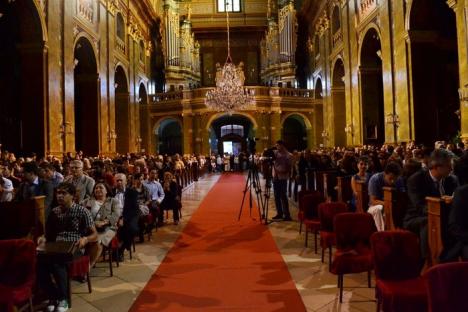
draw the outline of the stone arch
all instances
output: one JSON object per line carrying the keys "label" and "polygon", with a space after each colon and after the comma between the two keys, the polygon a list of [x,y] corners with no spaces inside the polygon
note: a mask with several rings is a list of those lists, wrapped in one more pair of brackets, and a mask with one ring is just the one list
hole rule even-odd
{"label": "stone arch", "polygon": [[346,127],[346,109],[345,86],[344,79],[345,73],[345,69],[344,64],[341,58],[337,58],[333,66],[332,79],[331,94],[333,114],[333,128],[334,146],[346,146],[347,140],[344,130]]}
{"label": "stone arch", "polygon": [[173,116],[166,116],[168,117],[163,117],[158,120],[153,128],[153,134],[156,138],[156,151],[161,154],[173,154],[177,153],[181,154],[183,151],[183,125],[182,121],[178,118]]}
{"label": "stone arch", "polygon": [[116,15],[116,33],[117,37],[123,41],[125,41],[126,30],[125,27],[125,22],[123,17],[121,13],[119,11]]}
{"label": "stone arch", "polygon": [[282,126],[287,118],[296,116],[302,118],[303,121],[307,130],[312,129],[312,124],[309,119],[305,114],[298,112],[290,112],[292,113],[288,113],[283,116],[281,122],[281,124]]}
{"label": "stone arch", "polygon": [[366,35],[370,32],[369,31],[373,29],[377,34],[378,38],[382,38],[380,29],[378,25],[374,23],[369,23],[359,34],[358,46],[359,64],[361,67],[361,59],[363,43]]}
{"label": "stone arch", "polygon": [[323,88],[322,81],[320,77],[317,77],[314,84],[314,95],[315,99],[323,99]]}
{"label": "stone arch", "polygon": [[369,26],[361,41],[359,59],[360,64],[359,69],[361,105],[362,131],[364,144],[382,144],[385,140],[384,104],[382,50],[381,38],[375,27]]}
{"label": "stone arch", "polygon": [[89,45],[93,52],[95,63],[96,61],[96,66],[99,70],[99,56],[96,50],[96,46],[92,43],[94,43],[96,39],[94,38],[86,32],[80,32],[76,37],[74,41],[74,46],[76,50],[77,45],[80,40],[86,39],[89,43]]}
{"label": "stone arch", "polygon": [[129,153],[130,149],[130,125],[129,120],[130,116],[129,95],[128,78],[123,67],[119,65],[115,68],[114,82],[115,92],[115,124],[117,137],[116,140],[116,151],[121,154]]}
{"label": "stone arch", "polygon": [[339,6],[338,5],[334,5],[332,12],[331,27],[332,25],[332,34],[335,34],[337,31],[341,29],[340,12]]}
{"label": "stone arch", "polygon": [[288,149],[301,151],[307,148],[307,142],[308,128],[306,123],[308,118],[299,113],[290,113],[283,118],[281,123],[282,127],[281,132],[282,140],[284,140]]}
{"label": "stone arch", "polygon": [[79,151],[81,150],[87,155],[97,155],[100,149],[99,122],[99,102],[98,91],[100,87],[100,83],[98,73],[98,61],[96,58],[96,52],[93,45],[86,34],[77,37],[74,48],[74,91],[75,135],[75,150]]}
{"label": "stone arch", "polygon": [[460,104],[458,90],[460,82],[459,77],[459,61],[456,13],[449,6],[445,0],[412,0],[408,24],[409,29],[410,71],[409,76],[411,89],[412,129],[412,138],[420,143],[431,144],[436,140],[451,141],[457,134],[461,127],[459,115]]}
{"label": "stone arch", "polygon": [[[254,117],[248,113],[244,112],[235,112],[234,115],[241,115],[248,118],[251,121],[253,126],[253,130],[256,131],[258,128],[258,124]],[[206,128],[207,132],[209,130],[212,124],[212,122],[222,116],[227,115],[229,114],[227,113],[220,112],[220,113],[213,114],[208,120]]]}
{"label": "stone arch", "polygon": [[0,36],[2,40],[0,47],[0,129],[8,129],[8,131],[0,131],[0,141],[6,149],[21,155],[28,155],[33,152],[43,156],[49,148],[51,132],[57,133],[61,130],[60,124],[46,125],[47,81],[47,47],[45,43],[47,39],[47,29],[40,6],[33,0],[26,0],[22,1],[8,1],[2,7],[2,13],[0,29]]}
{"label": "stone arch", "polygon": [[[127,68],[123,63],[119,61],[120,62],[117,62],[114,68],[114,73],[116,72],[118,67],[122,67],[121,68],[123,71],[125,75],[125,77],[129,77],[129,73]],[[127,81],[127,89],[130,90],[130,84],[128,78]]]}
{"label": "stone arch", "polygon": [[149,148],[151,138],[148,131],[150,127],[149,123],[150,123],[149,117],[147,113],[145,108],[148,103],[148,96],[146,87],[144,83],[140,82],[139,86],[138,95],[140,100],[139,105],[140,103],[139,117],[140,129],[140,135],[141,141],[139,145],[139,150],[144,149],[146,152]]}

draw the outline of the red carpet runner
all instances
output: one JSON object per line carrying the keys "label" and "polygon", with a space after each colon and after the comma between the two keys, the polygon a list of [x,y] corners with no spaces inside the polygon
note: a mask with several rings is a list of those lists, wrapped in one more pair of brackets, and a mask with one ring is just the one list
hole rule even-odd
{"label": "red carpet runner", "polygon": [[[245,184],[245,177],[238,175],[223,175],[218,182],[207,195],[164,260],[134,303],[130,311],[273,311],[285,311],[292,312],[305,311],[305,307],[283,260],[267,227],[250,218],[248,203],[244,207],[240,223],[237,218]],[[258,210],[254,206],[251,214],[258,220]]]}

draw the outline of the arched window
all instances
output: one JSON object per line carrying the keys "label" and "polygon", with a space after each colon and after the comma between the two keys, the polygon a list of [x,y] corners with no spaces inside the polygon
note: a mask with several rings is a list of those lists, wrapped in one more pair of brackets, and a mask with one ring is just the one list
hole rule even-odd
{"label": "arched window", "polygon": [[241,12],[241,9],[240,0],[217,0],[217,6],[218,12],[227,12],[225,11],[232,12]]}
{"label": "arched window", "polygon": [[145,54],[145,48],[143,40],[140,40],[139,47],[140,47],[140,51],[138,52],[140,52],[139,57],[141,62],[144,62]]}
{"label": "arched window", "polygon": [[221,137],[222,137],[228,134],[233,134],[238,135],[242,137],[244,136],[244,127],[241,125],[226,125],[221,127]]}
{"label": "arched window", "polygon": [[117,14],[116,23],[117,37],[123,41],[125,41],[125,25],[124,20],[121,14],[119,13]]}
{"label": "arched window", "polygon": [[340,20],[340,16],[339,7],[337,6],[335,6],[333,10],[332,17],[332,33],[335,34],[340,29],[341,25]]}

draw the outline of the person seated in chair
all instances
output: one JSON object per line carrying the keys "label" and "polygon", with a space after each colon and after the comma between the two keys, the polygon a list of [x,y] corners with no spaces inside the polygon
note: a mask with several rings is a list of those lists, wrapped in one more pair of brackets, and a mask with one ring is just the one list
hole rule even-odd
{"label": "person seated in chair", "polygon": [[39,168],[36,163],[32,162],[28,162],[23,164],[24,182],[21,183],[17,192],[14,199],[16,201],[23,201],[31,199],[36,196],[45,196],[45,214],[46,220],[49,215],[51,210],[51,206],[54,194],[54,190],[52,184],[48,181],[42,179],[38,177]]}
{"label": "person seated in chair", "polygon": [[440,197],[446,195],[451,196],[458,185],[458,180],[455,176],[451,175],[452,169],[452,156],[445,149],[437,149],[432,152],[429,161],[428,170],[421,170],[412,175],[407,181],[407,185],[409,201],[408,208],[404,218],[404,227],[416,234],[420,237],[421,254],[423,258],[427,257],[428,251],[428,244],[427,221],[428,217],[426,197]]}
{"label": "person seated in chair", "polygon": [[[163,187],[165,196],[161,203],[161,207],[160,216],[164,211],[171,210],[173,211],[174,224],[177,225],[179,222],[181,204],[181,200],[180,196],[181,194],[179,186],[175,180],[174,176],[170,172],[166,172],[164,175]],[[159,217],[162,219],[162,216]]]}
{"label": "person seated in chair", "polygon": [[78,160],[73,160],[70,164],[71,175],[65,178],[65,182],[72,183],[76,187],[78,195],[77,201],[82,202],[83,200],[92,196],[92,194],[95,182],[94,179],[86,175],[83,170],[84,166],[82,161]]}
{"label": "person seated in chair", "polygon": [[158,225],[163,225],[164,223],[162,218],[158,218],[162,216],[159,212],[159,207],[165,196],[164,191],[161,184],[158,180],[158,172],[156,168],[152,168],[149,173],[148,181],[143,184],[148,188],[151,200],[150,207],[150,211],[153,215],[155,220],[158,219]]}
{"label": "person seated in chair", "polygon": [[93,266],[101,254],[102,252],[102,246],[108,247],[110,243],[116,234],[117,224],[122,208],[119,201],[111,196],[111,191],[109,186],[101,181],[95,184],[92,197],[84,200],[81,205],[89,210],[91,214],[98,232],[98,244],[92,244],[93,247],[88,249],[88,252],[90,256],[90,265]]}
{"label": "person seated in chair", "polygon": [[403,179],[401,177],[402,169],[399,163],[395,162],[390,162],[386,164],[384,171],[373,175],[370,179],[368,184],[369,204],[368,212],[373,216],[378,231],[385,231],[384,225],[385,225],[383,212],[384,198],[384,194],[383,187],[395,187],[398,191],[403,192],[405,191]]}
{"label": "person seated in chair", "polygon": [[139,220],[138,224],[139,228],[139,242],[142,243],[144,242],[144,234],[149,231],[151,231],[150,225],[147,223],[148,217],[150,213],[149,209],[149,205],[151,200],[150,194],[148,188],[143,184],[144,178],[142,173],[137,173],[133,175],[133,183],[132,187],[137,193],[137,199],[139,210]]}
{"label": "person seated in chair", "polygon": [[[50,214],[46,224],[46,236],[39,238],[39,247],[46,242],[61,241],[75,242],[79,249],[83,250],[89,243],[97,241],[98,236],[91,213],[84,207],[75,203],[74,200],[76,189],[74,185],[69,183],[62,183],[58,185],[56,193],[59,206],[53,209]],[[50,299],[48,307],[48,311],[54,311],[62,312],[68,310],[68,282],[67,263],[56,261],[51,262],[44,259],[38,258],[38,278],[39,286],[46,291]]]}

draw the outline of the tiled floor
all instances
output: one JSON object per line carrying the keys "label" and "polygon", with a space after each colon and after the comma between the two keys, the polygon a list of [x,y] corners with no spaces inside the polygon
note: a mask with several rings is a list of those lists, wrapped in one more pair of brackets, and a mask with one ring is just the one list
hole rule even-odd
{"label": "tiled floor", "polygon": [[[109,277],[109,272],[107,264],[101,263],[91,271],[93,291],[90,295],[87,291],[87,285],[73,282],[72,286],[73,296],[73,307],[70,311],[88,312],[101,311],[110,311],[114,312],[127,311],[141,290],[162,261],[193,213],[198,207],[204,197],[218,179],[219,175],[206,176],[185,190],[183,194],[183,220],[178,226],[170,224],[158,230],[153,236],[152,241],[136,245],[136,252],[131,261],[126,254],[126,261],[118,268],[114,268],[114,277]],[[328,263],[322,264],[320,260],[320,254],[315,254],[313,250],[313,238],[309,242],[309,248],[304,248],[304,236],[298,234],[298,222],[277,222],[269,225],[272,234],[281,252],[306,306],[308,311],[375,311],[374,290],[367,288],[367,274],[358,274],[344,277],[345,288],[343,304],[339,304],[337,295],[338,291],[336,287],[337,278],[328,272]],[[271,199],[269,215],[274,216],[274,204]],[[298,214],[293,202],[291,206],[292,216]]]}

